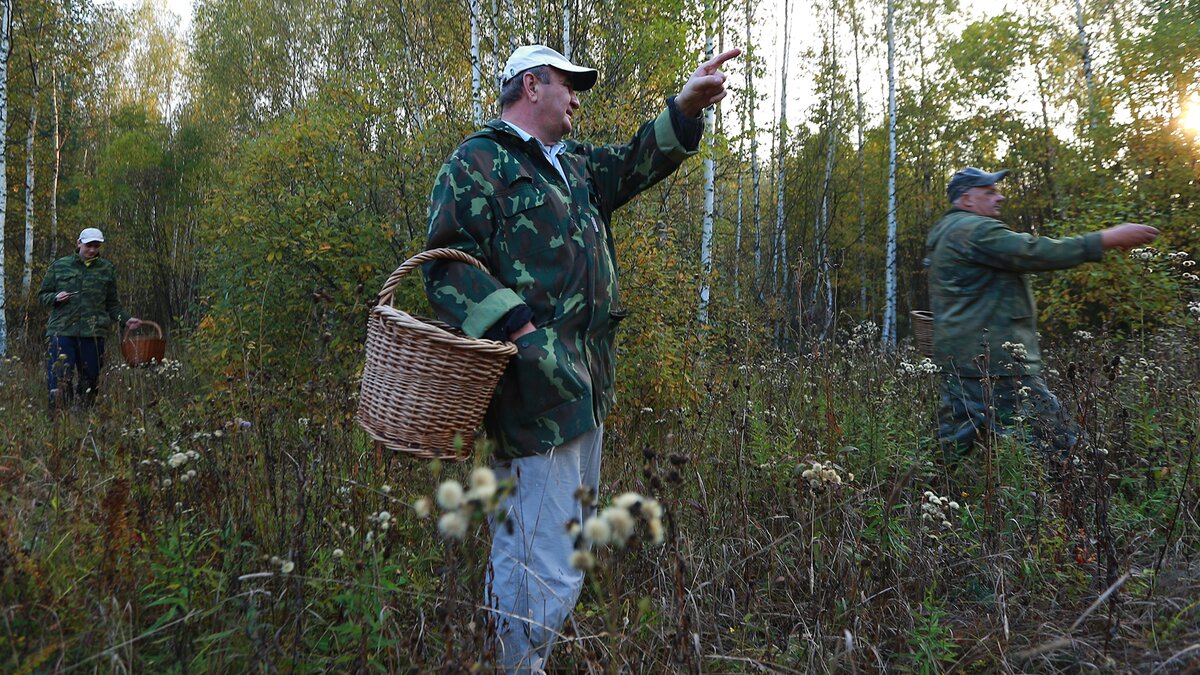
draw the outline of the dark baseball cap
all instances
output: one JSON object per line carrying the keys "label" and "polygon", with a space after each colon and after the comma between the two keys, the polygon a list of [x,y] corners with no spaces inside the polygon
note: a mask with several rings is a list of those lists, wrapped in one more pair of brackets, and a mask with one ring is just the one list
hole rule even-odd
{"label": "dark baseball cap", "polygon": [[993,173],[988,173],[974,167],[967,167],[960,170],[953,175],[947,186],[947,192],[950,202],[954,202],[970,188],[977,187],[990,186],[1007,176],[1010,170],[1003,170]]}

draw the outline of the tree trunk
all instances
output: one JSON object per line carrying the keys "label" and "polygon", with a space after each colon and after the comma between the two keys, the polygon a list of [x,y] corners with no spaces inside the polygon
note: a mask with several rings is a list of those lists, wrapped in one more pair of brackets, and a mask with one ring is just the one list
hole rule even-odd
{"label": "tree trunk", "polygon": [[[857,5],[852,3],[852,33],[854,38],[856,107],[857,153],[859,178],[859,246],[865,246],[867,241],[865,199],[866,190],[865,179],[864,128],[865,113],[861,80],[862,68],[861,68],[859,39],[862,28],[857,11]],[[867,255],[859,255],[860,294],[860,309],[864,322],[868,316],[868,289]]]}
{"label": "tree trunk", "polygon": [[[714,106],[710,106],[704,110],[705,126],[710,132],[705,135],[704,184],[704,208],[701,243],[701,278],[700,301],[698,316],[701,324],[708,323],[708,304],[710,300],[711,252],[714,218],[715,178],[715,167],[713,137]],[[711,0],[707,0],[705,10],[706,40],[705,61],[713,57],[712,15],[713,10]]]}
{"label": "tree trunk", "polygon": [[52,177],[50,207],[50,223],[51,227],[50,240],[50,260],[57,258],[58,217],[57,212],[57,197],[58,187],[61,171],[61,157],[63,144],[60,131],[60,113],[59,109],[56,71],[52,71],[53,134],[54,154],[54,161]]}
{"label": "tree trunk", "polygon": [[1081,50],[1083,68],[1087,87],[1088,103],[1088,117],[1089,139],[1094,146],[1095,142],[1096,118],[1097,114],[1094,77],[1091,60],[1089,41],[1084,22],[1082,0],[1075,0],[1077,25]]}
{"label": "tree trunk", "polygon": [[34,145],[38,115],[37,100],[39,89],[36,63],[30,54],[30,61],[32,80],[31,100],[29,122],[26,143],[25,212],[25,232],[22,281],[22,293],[27,296],[31,290],[33,249],[35,221],[34,206],[35,170]]}
{"label": "tree trunk", "polygon": [[754,42],[751,36],[752,16],[752,3],[747,1],[745,14],[747,50],[746,59],[746,67],[747,87],[745,95],[748,101],[748,109],[746,115],[749,119],[750,127],[750,154],[752,181],[752,213],[754,233],[754,276],[755,288],[759,289],[761,300],[762,274],[761,209],[760,190],[760,174],[757,153],[757,134],[755,116],[757,105],[757,95],[754,85]]}
{"label": "tree trunk", "polygon": [[897,255],[896,190],[896,90],[894,22],[894,0],[888,0],[887,10],[888,60],[888,122],[889,156],[887,223],[886,276],[886,304],[882,332],[882,341],[884,348],[889,350],[895,347],[897,338]]}
{"label": "tree trunk", "polygon": [[481,127],[483,123],[481,88],[481,69],[479,43],[480,0],[470,0],[471,59],[471,64],[473,119],[476,128]]}
{"label": "tree trunk", "polygon": [[[784,209],[784,191],[787,181],[787,55],[791,47],[791,32],[788,28],[788,18],[791,12],[791,0],[784,0],[784,54],[780,60],[779,81],[779,129],[776,134],[779,138],[779,166],[775,174],[775,270],[773,276],[781,280],[775,291],[786,298],[790,288],[787,265],[787,221]],[[784,328],[787,321],[787,310],[775,326],[775,347],[784,347]],[[784,307],[791,305],[785,300]]]}
{"label": "tree trunk", "polygon": [[[7,356],[7,334],[5,270],[5,239],[3,235],[7,212],[7,145],[5,141],[0,148],[0,200],[0,357]],[[10,40],[12,4],[11,0],[0,0],[2,15],[0,19],[0,135],[6,134],[7,126],[8,99],[7,78],[11,44]]]}
{"label": "tree trunk", "polygon": [[571,39],[570,35],[571,21],[571,11],[570,0],[563,0],[562,13],[563,30],[562,34],[563,48],[563,54],[569,62],[572,58],[571,53]]}

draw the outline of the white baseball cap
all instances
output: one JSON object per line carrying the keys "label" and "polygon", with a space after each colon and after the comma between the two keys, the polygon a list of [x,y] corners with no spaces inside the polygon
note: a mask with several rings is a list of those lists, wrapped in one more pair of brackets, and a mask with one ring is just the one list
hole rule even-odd
{"label": "white baseball cap", "polygon": [[598,78],[598,70],[575,65],[559,52],[543,45],[528,45],[517,48],[508,59],[501,74],[501,84],[504,84],[525,70],[541,66],[550,66],[567,73],[575,90],[584,91],[594,86]]}
{"label": "white baseball cap", "polygon": [[79,242],[85,244],[91,242],[104,242],[104,236],[100,229],[88,227],[82,230],[79,236]]}

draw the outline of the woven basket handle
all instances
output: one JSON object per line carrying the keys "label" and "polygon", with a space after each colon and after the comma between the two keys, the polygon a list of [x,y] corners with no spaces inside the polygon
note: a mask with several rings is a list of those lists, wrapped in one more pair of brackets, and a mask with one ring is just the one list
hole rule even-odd
{"label": "woven basket handle", "polygon": [[456,261],[469,264],[487,273],[487,268],[474,257],[459,250],[447,248],[439,248],[421,252],[402,263],[389,277],[378,295],[378,302],[382,305],[391,305],[394,293],[402,278],[412,270],[428,262],[439,259]]}
{"label": "woven basket handle", "polygon": [[[154,328],[157,334],[157,338],[161,339],[163,336],[162,330],[159,324],[150,320],[142,319],[139,329],[143,326],[150,326]],[[129,340],[134,329],[130,329],[126,327],[123,332],[122,341]]]}

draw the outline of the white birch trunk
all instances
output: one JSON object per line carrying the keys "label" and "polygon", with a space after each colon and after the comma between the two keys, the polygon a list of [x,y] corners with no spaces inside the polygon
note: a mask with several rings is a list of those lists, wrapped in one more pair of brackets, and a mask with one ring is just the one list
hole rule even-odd
{"label": "white birch trunk", "polygon": [[39,89],[36,64],[31,57],[30,61],[32,77],[32,84],[30,113],[26,144],[25,211],[25,230],[22,283],[22,293],[27,296],[30,291],[32,279],[32,262],[35,224],[34,201],[35,177],[35,159],[34,155],[36,130],[38,113],[37,100]]}
{"label": "white birch trunk", "polygon": [[752,213],[754,233],[754,279],[756,287],[761,289],[762,269],[760,175],[757,152],[757,134],[755,116],[757,105],[757,95],[754,85],[754,42],[751,31],[752,21],[752,2],[747,2],[745,14],[747,50],[746,58],[748,114],[750,124],[750,154],[752,181]]}
{"label": "white birch trunk", "polygon": [[[820,309],[821,329],[819,336],[822,341],[828,337],[833,315],[833,306],[831,268],[829,257],[828,234],[831,229],[829,211],[829,193],[832,187],[832,178],[835,162],[835,152],[837,140],[837,109],[832,97],[833,93],[831,90],[827,140],[827,149],[824,180],[822,186],[819,221],[815,234],[816,239],[815,244],[817,259],[817,279],[813,289],[814,310]],[[823,294],[824,306],[816,304]]]}
{"label": "white birch trunk", "polygon": [[889,154],[887,223],[886,274],[886,299],[885,312],[882,330],[882,343],[885,349],[895,348],[897,337],[897,234],[896,211],[896,92],[894,22],[894,0],[888,0],[887,11],[888,55],[888,120]]}
{"label": "white birch trunk", "polygon": [[483,120],[481,89],[481,68],[479,44],[480,40],[479,32],[480,10],[479,4],[480,0],[470,0],[471,59],[473,121],[476,128],[482,126]]}
{"label": "white birch trunk", "polygon": [[[711,258],[714,218],[715,176],[715,167],[713,139],[713,129],[714,107],[711,106],[704,111],[705,126],[709,133],[705,135],[704,184],[704,210],[701,243],[701,278],[700,301],[698,317],[701,324],[708,323],[708,306],[710,299],[710,286],[712,266]],[[706,38],[705,61],[713,58],[712,13],[712,5],[710,0],[705,7]]]}
{"label": "white birch trunk", "polygon": [[788,132],[786,115],[787,101],[787,65],[790,47],[790,34],[788,23],[790,8],[790,0],[785,0],[784,23],[784,47],[781,62],[780,87],[780,111],[778,125],[778,164],[776,180],[777,193],[776,224],[776,235],[777,245],[775,251],[773,277],[782,279],[776,291],[786,293],[788,283],[787,236],[785,216],[785,195],[786,165],[785,160]]}
{"label": "white birch trunk", "polygon": [[51,261],[57,257],[57,227],[58,223],[57,210],[57,193],[61,170],[61,155],[62,145],[60,130],[60,116],[57,92],[57,82],[56,71],[52,71],[53,134],[54,154],[54,161],[52,177],[50,206],[51,244]]}
{"label": "white birch trunk", "polygon": [[[852,13],[855,61],[856,118],[857,140],[857,153],[859,177],[859,213],[860,245],[866,245],[865,176],[864,130],[865,111],[861,81],[861,69],[859,38],[861,30],[861,26],[856,3],[852,8]],[[868,316],[867,274],[866,255],[859,255],[860,292],[860,310],[864,321]]]}
{"label": "white birch trunk", "polygon": [[1095,143],[1094,133],[1096,126],[1096,102],[1094,76],[1091,61],[1089,40],[1086,30],[1083,13],[1082,0],[1075,0],[1077,25],[1082,57],[1082,62],[1088,94],[1088,125],[1092,143]]}
{"label": "white birch trunk", "polygon": [[[5,283],[6,273],[4,261],[5,260],[4,229],[7,212],[7,183],[6,179],[7,159],[7,143],[2,143],[0,149],[0,358],[7,355],[7,345],[6,290]],[[6,134],[8,105],[7,75],[10,55],[10,35],[12,0],[0,0],[2,15],[0,19],[0,135]]]}
{"label": "white birch trunk", "polygon": [[570,0],[563,0],[562,16],[563,28],[563,54],[569,62],[572,58],[570,32],[571,20],[571,13]]}

